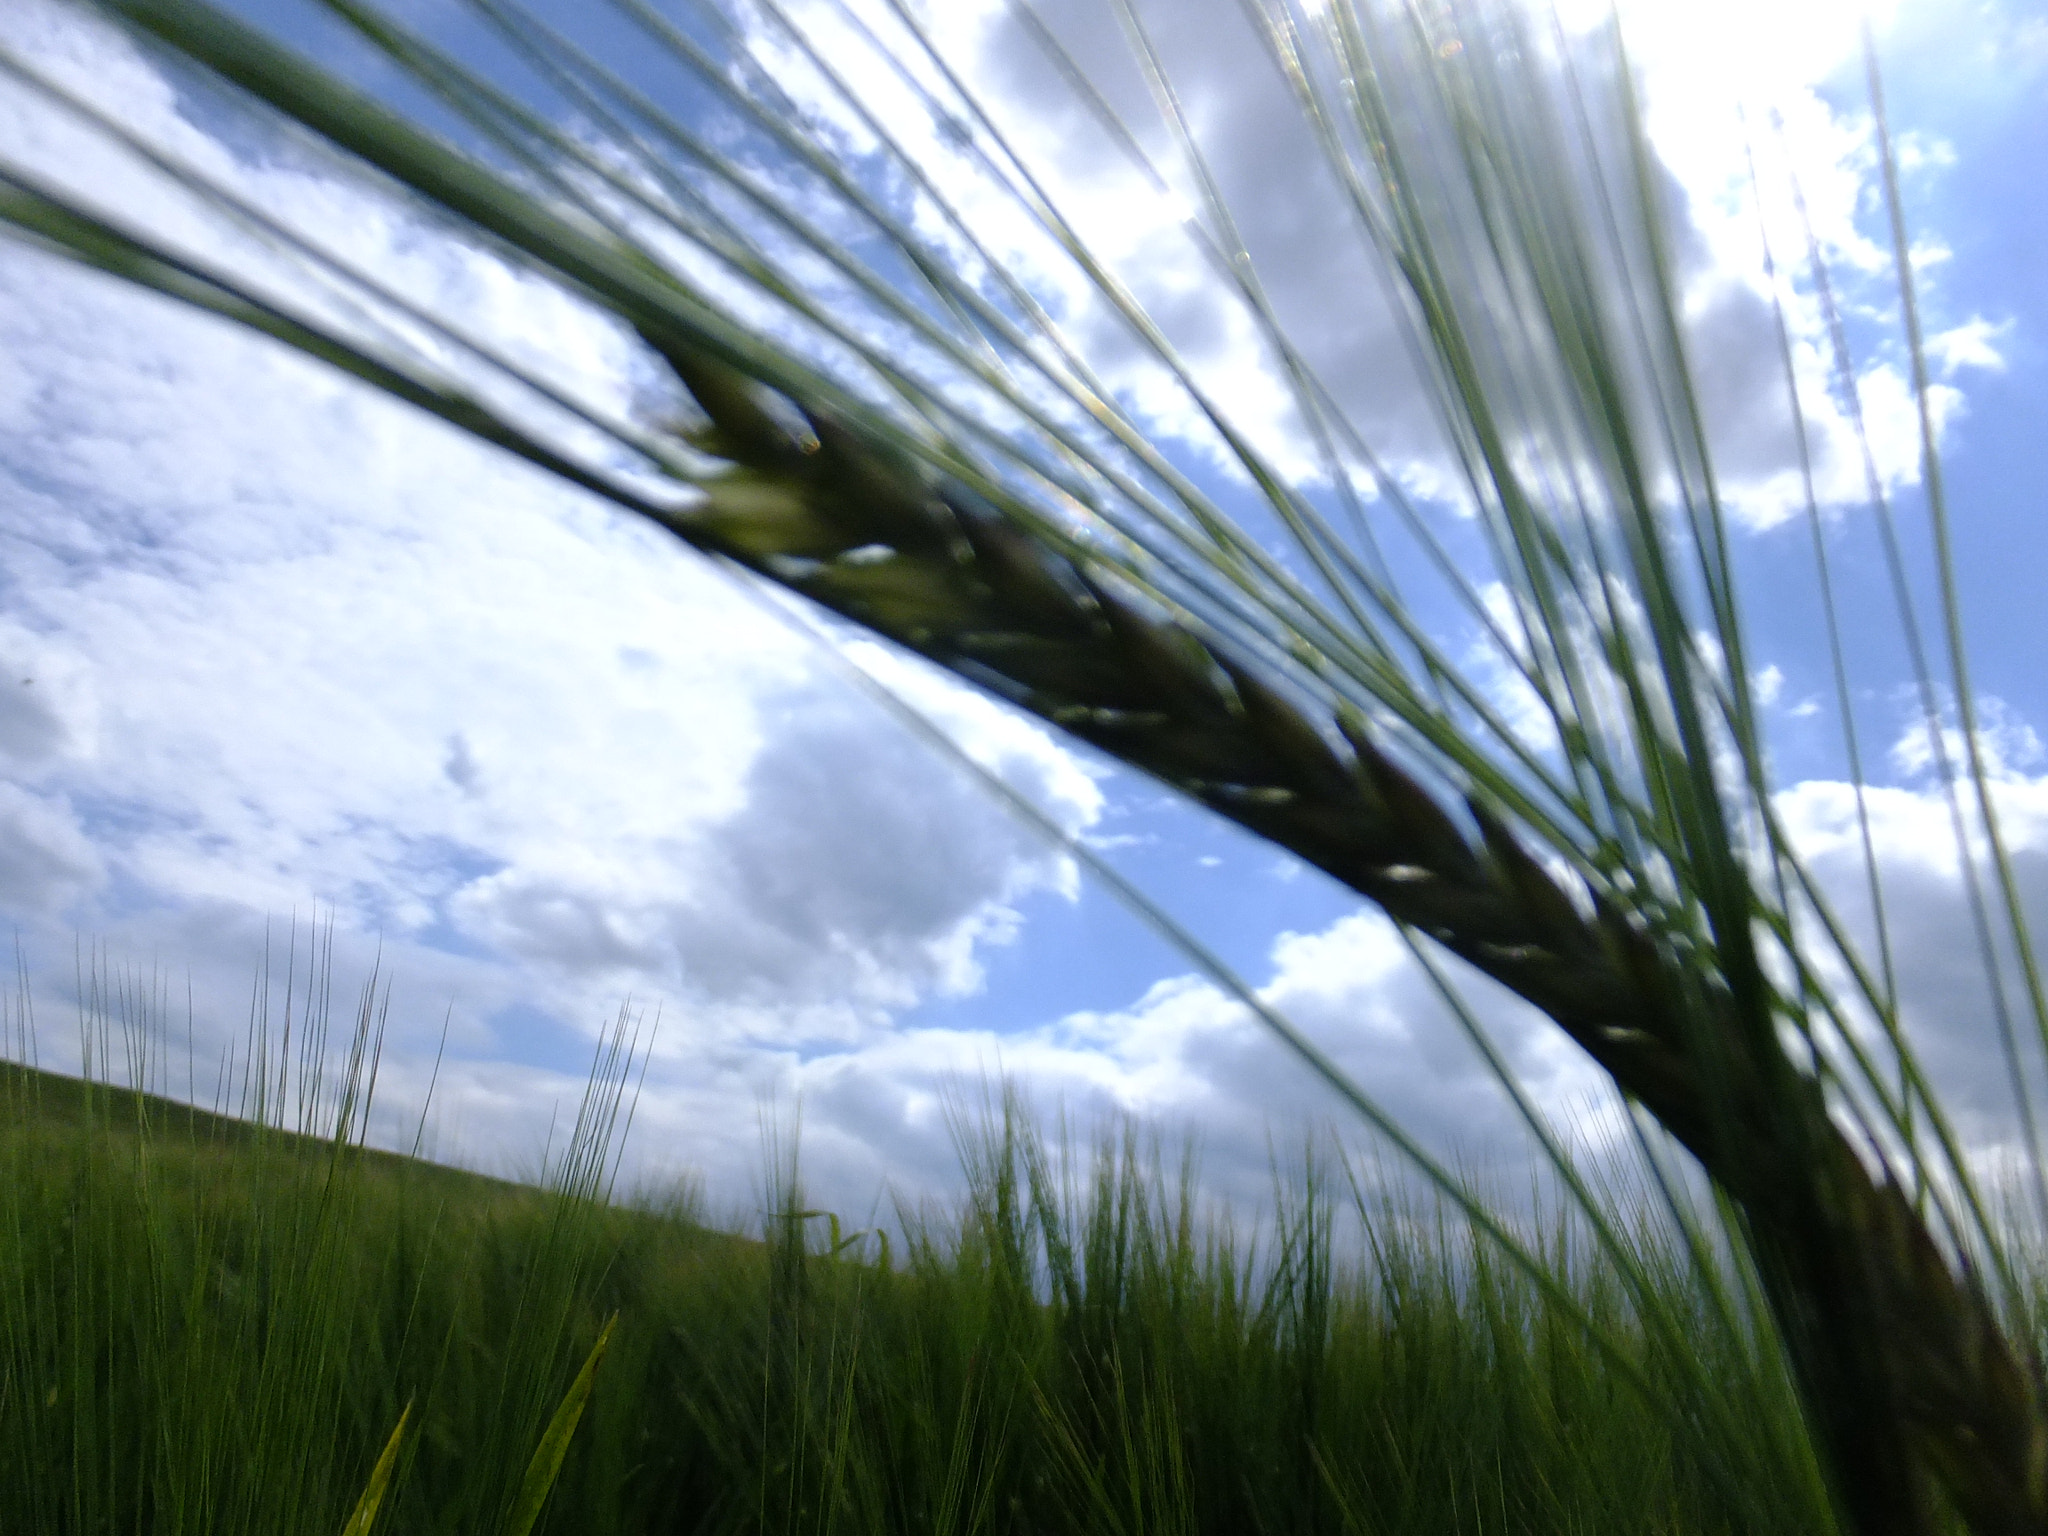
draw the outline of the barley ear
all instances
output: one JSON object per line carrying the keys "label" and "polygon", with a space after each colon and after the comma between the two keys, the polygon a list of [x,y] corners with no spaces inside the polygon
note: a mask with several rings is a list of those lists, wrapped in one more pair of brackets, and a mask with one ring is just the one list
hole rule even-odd
{"label": "barley ear", "polygon": [[1832,1464],[1869,1469],[1842,1496],[1865,1536],[1919,1536],[1931,1527],[1923,1468],[1985,1536],[2048,1530],[2048,1420],[2038,1369],[2015,1354],[1980,1289],[1951,1270],[1907,1201],[1869,1170],[1831,1119],[1816,1086],[1753,1042],[1774,1038],[1742,1023],[1727,992],[1695,975],[1685,947],[1653,935],[1596,889],[1584,910],[1479,797],[1464,802],[1477,840],[1382,744],[1362,714],[1347,705],[1329,711],[1281,691],[1263,667],[1217,648],[1172,612],[1126,591],[1122,577],[1080,566],[966,488],[903,464],[851,426],[805,410],[818,448],[807,452],[749,396],[715,377],[699,404],[742,459],[730,491],[711,481],[704,508],[673,523],[685,539],[733,557],[944,665],[1209,806],[1334,876],[1542,1009],[1701,1161],[1745,1213],[1770,1299]]}

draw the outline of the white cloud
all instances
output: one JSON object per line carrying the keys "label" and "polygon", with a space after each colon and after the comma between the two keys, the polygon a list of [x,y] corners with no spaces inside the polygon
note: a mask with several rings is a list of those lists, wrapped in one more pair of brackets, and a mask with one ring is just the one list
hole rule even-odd
{"label": "white cloud", "polygon": [[[267,348],[16,250],[0,256],[37,302],[0,311],[12,354],[40,372],[34,408],[0,422],[13,520],[12,650],[54,658],[3,696],[7,748],[44,782],[126,810],[123,830],[102,832],[129,875],[158,890],[282,909],[321,901],[360,925],[453,920],[479,938],[587,978],[672,980],[677,951],[707,950],[739,985],[734,907],[704,883],[799,879],[754,915],[766,931],[810,901],[827,930],[807,936],[844,954],[851,997],[884,1006],[972,983],[974,943],[1001,933],[998,908],[1061,871],[949,768],[816,671],[800,644],[687,554],[398,409],[375,404]],[[1095,786],[1041,731],[927,679],[920,684],[985,757],[1079,828],[1100,806]],[[808,990],[845,991],[821,973]]]}
{"label": "white cloud", "polygon": [[[2043,755],[2042,741],[2030,725],[2010,711],[2001,699],[1987,696],[1976,701],[1976,749],[1990,779],[2023,781],[2024,770],[2039,763]],[[1944,721],[1937,733],[1924,718],[1910,724],[1889,752],[1894,767],[1907,778],[1932,778],[1945,767],[1952,775],[1967,776],[1970,770],[1970,747],[1958,722]]]}
{"label": "white cloud", "polygon": [[2011,319],[1995,324],[1977,316],[1970,321],[1926,337],[1926,351],[1945,377],[1951,377],[1964,368],[1975,368],[1992,372],[2004,372],[2007,365],[2005,357],[1996,344],[2008,337],[2014,328]]}
{"label": "white cloud", "polygon": [[62,795],[39,794],[0,778],[0,872],[0,901],[29,911],[60,908],[102,874],[100,857],[81,827],[76,811]]}
{"label": "white cloud", "polygon": [[[1892,7],[1820,1],[1766,7],[1770,49],[1745,46],[1720,7],[1625,6],[1623,27],[1643,79],[1651,134],[1668,175],[1699,399],[1718,453],[1722,492],[1737,515],[1765,527],[1797,512],[1805,496],[1759,231],[1768,229],[1783,274],[1803,268],[1808,226],[1850,322],[1863,424],[1881,481],[1890,488],[1918,481],[1918,427],[1882,317],[1894,304],[1882,216],[1873,202],[1877,161],[1868,116],[1825,93],[1857,62],[1859,20],[1886,26]],[[1048,63],[1015,14],[1002,6],[945,6],[936,23],[942,48],[969,77],[1091,249],[1139,301],[1214,401],[1295,482],[1318,483],[1324,471],[1251,313],[1202,257],[1186,228],[1200,201],[1110,9],[1075,2],[1039,8],[1170,185],[1161,189],[1134,167]],[[1457,475],[1446,459],[1376,266],[1290,95],[1240,8],[1215,0],[1158,28],[1157,43],[1280,324],[1410,490],[1457,502]],[[958,122],[935,126],[825,7],[803,8],[805,23],[1006,262],[1032,283],[1107,380],[1152,429],[1228,464],[1230,455],[1200,410],[1051,242],[976,173]],[[1779,286],[1820,500],[1832,506],[1860,502],[1867,488],[1858,424],[1837,388],[1825,309],[1806,278]],[[1945,370],[1990,365],[1999,324],[1973,315],[1939,331],[1934,354]],[[1910,176],[1935,174],[1949,157],[1945,146],[1902,132],[1896,144]],[[1954,420],[1962,396],[1944,385],[1933,400],[1938,421]],[[1583,32],[1607,18],[1604,5],[1571,20]],[[1760,169],[1761,215],[1752,194],[1752,150]]]}
{"label": "white cloud", "polygon": [[[515,1119],[529,1133],[557,1069],[626,994],[665,1004],[669,1091],[693,1102],[686,1066],[698,1056],[721,1082],[717,1134],[733,1132],[732,1090],[797,1043],[859,1041],[923,998],[972,992],[986,948],[1015,939],[1018,902],[1035,891],[1072,892],[1074,872],[965,777],[822,666],[817,652],[670,539],[276,347],[9,242],[0,261],[0,904],[22,923],[60,1017],[70,931],[107,935],[118,953],[191,971],[201,1060],[215,1058],[239,1031],[267,917],[333,913],[345,964],[367,965],[374,934],[403,989],[392,1081],[399,1096],[449,997],[458,1000],[446,1102],[473,1120]],[[0,33],[53,70],[111,99],[140,132],[210,168],[265,208],[343,236],[355,255],[455,322],[475,324],[609,408],[624,410],[647,387],[649,362],[618,326],[281,149],[237,152],[197,128],[153,69],[66,8],[10,6]],[[863,659],[1072,832],[1086,831],[1103,807],[1097,784],[1044,730],[919,667],[863,646]],[[0,92],[0,135],[11,157],[53,166],[131,214],[210,241],[214,233],[121,158],[94,151],[18,92]],[[264,271],[259,245],[229,243],[237,259]],[[500,1145],[511,1127],[485,1126],[478,1145]]]}
{"label": "white cloud", "polygon": [[[2027,1058],[2038,1058],[2022,984],[2002,937],[1996,941],[2004,960],[1987,967],[1965,887],[1949,807],[1938,786],[1866,786],[1862,799],[1874,847],[1903,1021],[1968,1151],[1980,1160],[2019,1153],[2010,1076],[1997,1032],[1991,987],[2002,986]],[[1817,780],[1792,786],[1776,797],[1781,818],[1875,975],[1879,949],[1854,787],[1845,783]],[[2048,778],[2014,774],[1994,781],[1992,797],[2026,917],[2038,935],[2048,915]],[[1971,838],[1996,930],[2003,934],[2004,910],[1989,878],[1980,837]]]}
{"label": "white cloud", "polygon": [[[1269,1191],[1272,1156],[1286,1156],[1301,1136],[1334,1129],[1355,1146],[1364,1138],[1358,1121],[1240,1005],[1204,981],[1181,975],[1161,981],[1121,1009],[1079,1013],[1010,1034],[958,1029],[905,1030],[807,1058],[759,1059],[727,1080],[745,1083],[746,1102],[800,1117],[813,1198],[840,1210],[861,1210],[885,1181],[913,1198],[944,1189],[954,1165],[944,1110],[949,1100],[971,1100],[1000,1075],[1021,1084],[1044,1123],[1087,1130],[1118,1114],[1198,1133],[1206,1187],[1245,1208],[1257,1208]],[[1327,1050],[1436,1154],[1468,1172],[1499,1174],[1513,1190],[1531,1154],[1505,1099],[1384,917],[1358,912],[1316,933],[1280,935],[1260,995]],[[1541,1109],[1593,1147],[1611,1146],[1621,1124],[1599,1073],[1551,1025],[1481,981],[1468,989],[1487,1028]],[[677,1138],[727,1186],[759,1161],[756,1145],[715,1145],[709,1126],[733,1124],[731,1112],[712,1114],[704,1087],[668,1087],[647,1108],[663,1126],[654,1143],[673,1153]],[[691,1125],[699,1103],[708,1119]]]}

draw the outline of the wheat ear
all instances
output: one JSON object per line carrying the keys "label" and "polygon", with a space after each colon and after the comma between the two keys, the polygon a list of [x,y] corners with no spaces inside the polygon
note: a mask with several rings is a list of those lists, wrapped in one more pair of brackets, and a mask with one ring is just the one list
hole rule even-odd
{"label": "wheat ear", "polygon": [[672,337],[650,337],[710,419],[696,443],[736,466],[710,481],[702,504],[667,519],[674,531],[920,653],[1188,795],[1322,869],[1542,1009],[1696,1156],[1742,1210],[1768,1297],[1857,1531],[1906,1535],[1932,1529],[1925,1474],[1931,1471],[1973,1528],[1985,1536],[2048,1531],[2048,1413],[2038,1360],[2014,1352],[1974,1276],[1953,1271],[1898,1185],[1871,1173],[1827,1112],[1818,1083],[1793,1067],[1771,1031],[1745,1028],[1733,998],[1691,975],[1682,956],[1605,903],[1586,915],[1484,805],[1472,803],[1475,839],[1379,746],[1365,719],[1284,695],[1249,664],[1022,529],[966,487],[913,467],[822,410],[799,408],[809,433],[766,405],[752,382]]}

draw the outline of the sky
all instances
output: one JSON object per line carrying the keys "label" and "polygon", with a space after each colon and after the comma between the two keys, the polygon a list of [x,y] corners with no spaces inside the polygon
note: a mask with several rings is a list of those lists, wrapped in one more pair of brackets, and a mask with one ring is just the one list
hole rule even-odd
{"label": "sky", "polygon": [[[37,1056],[75,1065],[78,959],[161,994],[156,1070],[201,1097],[246,1028],[258,983],[331,931],[337,996],[376,976],[391,989],[376,1135],[474,1165],[531,1170],[576,1099],[600,1032],[625,1007],[647,1022],[627,1181],[699,1180],[717,1209],[745,1210],[761,1180],[764,1126],[798,1122],[815,1199],[855,1214],[955,1187],[950,1110],[1005,1073],[1044,1111],[1086,1126],[1119,1111],[1199,1144],[1218,1189],[1255,1202],[1274,1154],[1324,1125],[1358,1141],[1340,1106],[1181,954],[870,698],[775,603],[658,531],[271,344],[0,238],[0,902],[35,998]],[[1741,124],[1766,167],[1764,229],[1793,227],[1776,163],[1793,163],[1843,293],[1878,475],[1912,522],[1918,448],[1893,309],[1855,7],[1820,2],[1698,7],[1646,2],[1622,13],[1677,215],[1695,357],[1730,496],[1782,812],[1824,884],[1859,918],[1854,818],[1759,267]],[[1905,175],[1973,662],[2022,889],[2048,899],[2048,676],[2040,665],[2039,593],[2048,587],[2038,400],[2048,397],[2048,198],[2048,20],[2021,4],[1900,0],[1871,14]],[[1388,924],[1324,878],[1028,719],[874,644],[850,652],[1211,945],[1431,1146],[1512,1179],[1529,1160],[1507,1103]],[[357,258],[620,414],[661,393],[653,360],[614,325],[183,86],[162,64],[68,3],[20,0],[0,13],[0,46],[116,109],[141,137],[218,170],[262,207],[334,232]],[[1845,412],[1828,390],[1819,309],[1790,312],[1838,570],[1906,1014],[1977,1152],[2014,1145],[1945,822],[1915,718]],[[1427,498],[1448,484],[1390,312],[1373,298],[1328,190],[1279,174],[1301,129],[1223,0],[1186,0],[1164,47],[1280,313],[1407,485]],[[1101,146],[998,6],[942,11],[941,39],[1229,409],[1293,473],[1315,469],[1249,330],[1211,295],[1164,199]],[[989,239],[1033,276],[1175,461],[1222,498],[1238,494],[1201,426],[1100,312],[991,207]],[[0,153],[113,199],[197,243],[220,237],[122,161],[0,77]],[[1482,986],[1477,1007],[1533,1099],[1597,1140],[1615,1126],[1599,1076],[1555,1029]],[[1144,136],[1140,82],[1104,12],[1075,0],[1042,10]],[[251,0],[242,10],[348,68],[363,62],[295,9]],[[459,48],[475,44],[455,4],[415,12]],[[1907,539],[1911,581],[1930,581],[1924,542]]]}

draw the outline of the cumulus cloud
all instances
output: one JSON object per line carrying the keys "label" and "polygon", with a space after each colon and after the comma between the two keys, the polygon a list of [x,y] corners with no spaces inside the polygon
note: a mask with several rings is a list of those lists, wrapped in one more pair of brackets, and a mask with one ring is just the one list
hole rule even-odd
{"label": "cumulus cloud", "polygon": [[[816,674],[801,645],[690,557],[443,432],[346,392],[295,361],[17,250],[3,257],[37,302],[0,313],[16,359],[33,359],[42,377],[34,411],[0,423],[12,519],[11,676],[0,700],[0,740],[14,769],[109,807],[103,834],[132,874],[161,889],[283,907],[322,901],[359,923],[473,922],[475,936],[580,975],[672,973],[679,953],[713,993],[824,995],[844,991],[899,1005],[930,985],[971,985],[973,936],[994,931],[983,908],[1015,897],[1044,862],[977,793],[878,712]],[[1100,797],[1040,731],[979,723],[1001,769],[1032,775],[1072,825],[1091,820]],[[776,942],[836,951],[850,970],[828,974],[774,959]],[[157,410],[159,398],[206,403],[204,423]],[[63,328],[71,346],[37,345],[40,327]],[[208,469],[234,488],[208,495]]]}
{"label": "cumulus cloud", "polygon": [[[1020,1085],[1045,1125],[1091,1132],[1123,1116],[1196,1136],[1206,1188],[1244,1208],[1257,1208],[1269,1191],[1274,1162],[1299,1154],[1302,1138],[1336,1134],[1354,1150],[1371,1141],[1365,1127],[1234,998],[1196,975],[1164,978],[1119,1008],[1079,1012],[1021,1031],[913,1030],[789,1064],[776,1085],[784,1106],[801,1104],[807,1145],[816,1143],[818,1196],[851,1201],[886,1175],[912,1195],[940,1189],[952,1162],[947,1106],[977,1103],[985,1086],[1004,1076]],[[1535,1154],[1504,1093],[1388,920],[1374,912],[1356,912],[1312,933],[1282,933],[1272,945],[1259,997],[1322,1047],[1431,1152],[1459,1171],[1521,1184]],[[1621,1127],[1617,1104],[1598,1071],[1548,1023],[1492,985],[1463,974],[1468,1002],[1538,1108],[1585,1150],[1608,1151]]]}
{"label": "cumulus cloud", "polygon": [[[120,950],[192,970],[203,1059],[225,1050],[246,1014],[249,967],[296,914],[330,913],[352,964],[368,964],[377,934],[414,1001],[459,996],[458,1051],[560,1064],[627,993],[668,1003],[667,1049],[858,1038],[925,997],[972,992],[985,949],[1015,937],[1018,902],[1037,890],[1072,893],[1072,870],[961,774],[856,692],[737,584],[659,534],[281,349],[9,242],[0,251],[0,902],[52,964],[70,931],[109,935]],[[476,325],[622,412],[647,388],[649,362],[620,327],[285,146],[216,138],[145,59],[68,7],[31,3],[7,12],[5,39],[261,205],[323,229],[444,317]],[[1095,779],[1041,729],[898,659],[874,660],[981,760],[1079,833],[1101,812]],[[0,95],[0,134],[12,157],[65,174],[126,213],[199,243],[223,237],[125,160],[18,91]],[[252,239],[234,254],[260,274],[273,255]]]}
{"label": "cumulus cloud", "polygon": [[[1623,7],[1623,27],[1642,80],[1675,246],[1695,381],[1729,506],[1757,527],[1780,522],[1804,505],[1795,393],[1822,504],[1854,505],[1867,495],[1864,443],[1886,488],[1918,481],[1918,429],[1896,342],[1881,322],[1897,306],[1876,186],[1877,153],[1869,115],[1832,92],[1854,63],[1860,6],[1819,3],[1757,16],[1774,47],[1744,49],[1731,40],[1758,35],[1712,11],[1653,4]],[[1296,482],[1318,484],[1325,472],[1293,403],[1284,369],[1250,311],[1189,232],[1212,221],[1112,8],[1067,0],[1034,8],[1122,128],[1111,133],[1041,42],[1034,19],[1002,5],[949,5],[932,19],[935,36],[1091,249],[1139,301],[1211,400]],[[1154,42],[1276,322],[1380,457],[1413,491],[1457,501],[1458,487],[1380,264],[1266,45],[1240,5],[1204,0],[1156,16]],[[1229,464],[1231,456],[1205,415],[1086,279],[981,172],[964,118],[927,115],[828,6],[798,11],[839,73],[869,91],[878,113],[1005,263],[1031,281],[1085,354],[1153,430]],[[1962,411],[1959,370],[1999,368],[2002,323],[1964,313],[1936,332],[1931,354],[1944,375],[1930,402],[1944,424]],[[778,32],[761,44],[777,73],[828,121],[849,121]],[[1909,177],[1939,173],[1945,146],[1903,133],[1896,144]],[[1805,267],[1809,239],[1832,274],[1833,316]],[[1915,258],[1932,307],[1946,302],[1930,274],[1941,248],[1929,243]],[[1830,338],[1831,318],[1845,317],[1854,355],[1838,360]],[[1581,36],[1606,20],[1604,5],[1569,20]],[[942,247],[948,239],[928,204],[917,204]],[[1777,333],[1782,315],[1792,360],[1789,381]],[[1773,282],[1762,258],[1767,233],[1779,268]],[[871,135],[846,127],[851,146],[872,149]],[[1134,144],[1165,184],[1122,150]]]}
{"label": "cumulus cloud", "polygon": [[[1954,802],[1940,779],[1924,722],[1904,730],[1889,757],[1900,778],[1862,788],[1836,779],[1813,779],[1790,786],[1775,797],[1782,822],[1874,977],[1886,952],[1897,984],[1900,1017],[1970,1153],[1985,1167],[2022,1153],[2012,1073],[1998,1023],[2001,1009],[2014,1028],[2030,1094],[2038,1085],[2039,1051],[2022,973],[2012,951],[2008,917],[1966,777]],[[2048,774],[2033,773],[2042,753],[2034,730],[1998,699],[1983,699],[1979,746],[1989,774],[1989,797],[2010,864],[2021,917],[2038,936],[2048,916]],[[1952,772],[1967,774],[1960,734],[1950,725],[1942,731]],[[1990,960],[1969,881],[1972,869],[1990,927]],[[1864,853],[1865,822],[1877,875],[1874,889]]]}
{"label": "cumulus cloud", "polygon": [[[514,952],[542,954],[585,967],[657,969],[672,954],[698,1031],[718,1017],[756,1037],[838,1037],[872,1027],[928,992],[960,996],[979,985],[978,947],[1010,938],[1016,918],[1008,903],[1037,888],[1071,889],[1071,875],[1032,830],[1007,822],[978,782],[948,768],[925,744],[889,727],[865,701],[814,680],[755,699],[763,737],[739,783],[734,811],[690,837],[655,838],[639,848],[557,846],[464,888],[455,904],[466,923]],[[1037,729],[928,679],[925,688],[950,692],[966,738],[1004,779],[1045,792],[1055,817],[1075,831],[1093,820],[1102,802],[1096,784]]]}

